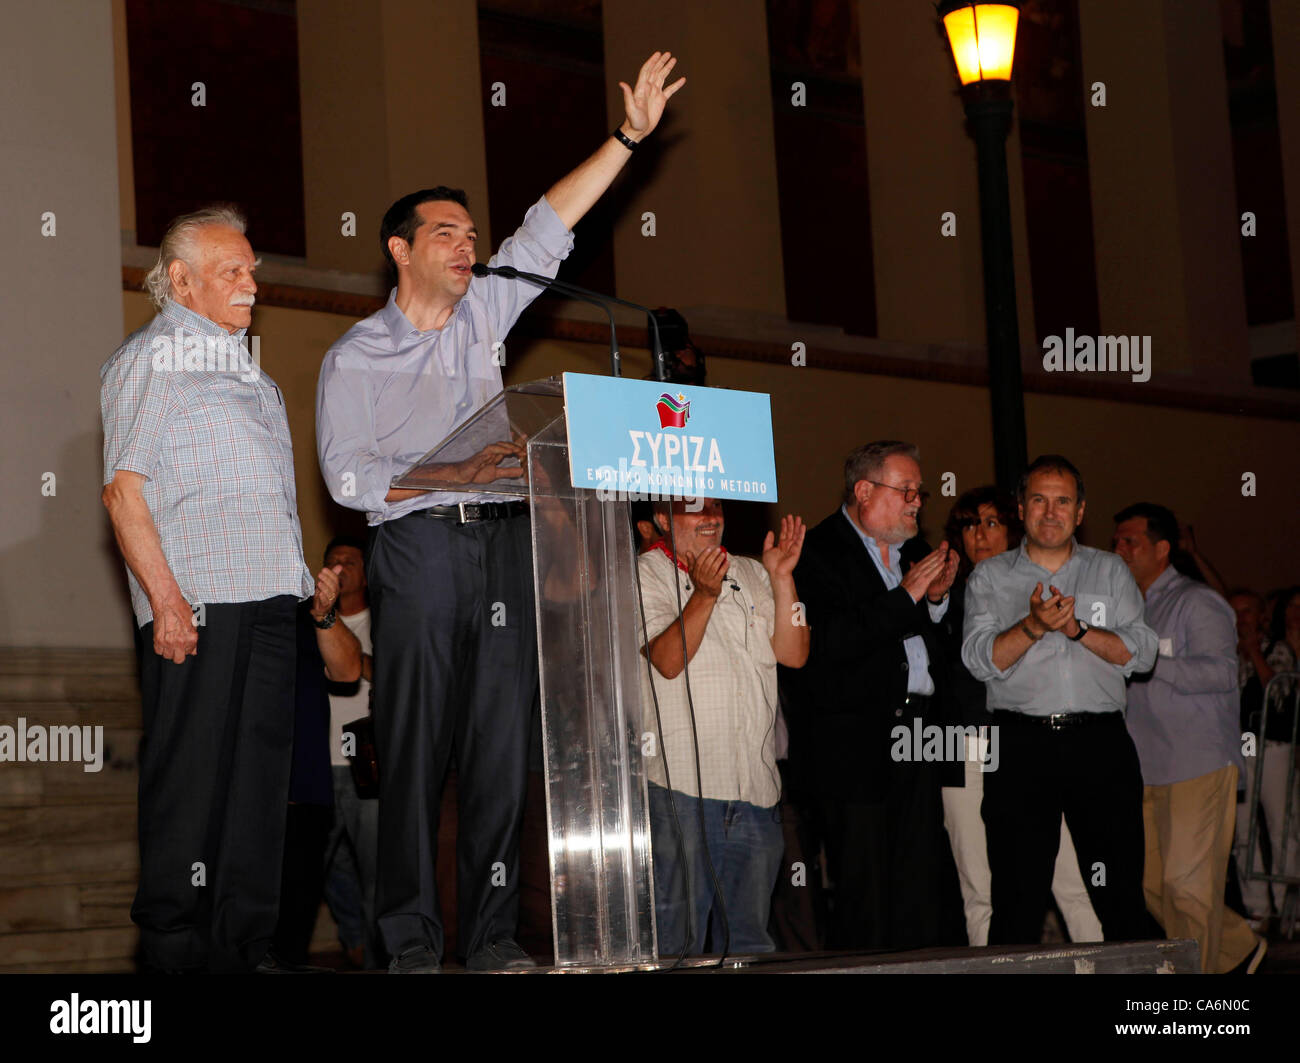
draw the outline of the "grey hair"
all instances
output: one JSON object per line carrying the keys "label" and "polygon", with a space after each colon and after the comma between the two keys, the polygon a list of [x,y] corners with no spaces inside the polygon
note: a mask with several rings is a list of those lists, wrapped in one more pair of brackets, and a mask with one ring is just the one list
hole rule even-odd
{"label": "grey hair", "polygon": [[883,440],[867,443],[850,452],[844,463],[844,502],[849,505],[854,501],[856,484],[860,481],[878,479],[884,463],[891,456],[902,455],[920,463],[919,449],[913,444],[895,440]]}
{"label": "grey hair", "polygon": [[144,278],[143,287],[158,310],[172,295],[169,269],[172,262],[180,259],[192,268],[196,268],[197,250],[195,239],[199,230],[207,226],[218,225],[230,227],[242,234],[246,232],[247,222],[245,216],[237,207],[227,204],[216,204],[175,218],[169,225],[160,244],[158,259]]}

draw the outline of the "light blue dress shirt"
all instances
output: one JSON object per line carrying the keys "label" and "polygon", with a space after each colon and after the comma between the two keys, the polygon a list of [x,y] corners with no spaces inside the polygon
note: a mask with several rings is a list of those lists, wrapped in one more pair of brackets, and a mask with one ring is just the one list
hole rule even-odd
{"label": "light blue dress shirt", "polygon": [[[901,547],[897,544],[887,544],[889,559],[888,566],[884,563],[879,545],[875,539],[865,534],[851,518],[846,506],[841,506],[841,513],[861,540],[886,586],[889,591],[901,585],[902,579],[900,564]],[[918,635],[903,640],[908,664],[908,693],[928,696],[934,694],[935,686],[929,671],[928,652],[923,638]],[[946,613],[950,599],[946,595],[944,601],[937,606],[927,601],[931,621],[938,622]]]}
{"label": "light blue dress shirt", "polygon": [[[989,710],[1004,709],[1040,716],[1062,713],[1123,711],[1126,704],[1125,677],[1150,670],[1156,658],[1157,638],[1143,620],[1143,600],[1133,577],[1119,555],[1080,545],[1072,539],[1073,552],[1068,560],[1053,574],[1029,558],[1026,543],[976,564],[967,584],[961,659],[973,676],[986,683]],[[1023,656],[1004,670],[997,669],[991,657],[994,640],[1030,612],[1030,594],[1041,581],[1044,597],[1050,597],[1049,584],[1075,599],[1075,617],[1116,634],[1132,655],[1124,666],[1114,665],[1059,632],[1049,633],[1031,645]]]}
{"label": "light blue dress shirt", "polygon": [[[432,506],[494,498],[489,495],[432,491],[392,504],[385,501],[394,475],[405,471],[503,389],[502,373],[493,351],[541,289],[527,282],[492,276],[473,279],[442,329],[418,331],[397,306],[395,288],[384,308],[350,328],[330,349],[322,363],[317,394],[317,447],[322,474],[331,496],[341,505],[365,511],[371,526]],[[543,197],[528,211],[520,228],[503,243],[488,264],[553,276],[573,245],[573,236]]]}

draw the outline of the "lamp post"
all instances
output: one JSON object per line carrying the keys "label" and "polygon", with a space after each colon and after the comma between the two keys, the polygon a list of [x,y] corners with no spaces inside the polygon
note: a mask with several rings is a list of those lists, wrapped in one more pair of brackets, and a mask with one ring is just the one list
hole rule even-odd
{"label": "lamp post", "polygon": [[1009,89],[1020,4],[1016,2],[980,3],[963,0],[945,0],[937,5],[962,86],[961,91],[970,130],[977,147],[986,325],[996,481],[1004,489],[1013,490],[1028,460],[1020,357],[1008,178],[1005,145],[1014,109]]}

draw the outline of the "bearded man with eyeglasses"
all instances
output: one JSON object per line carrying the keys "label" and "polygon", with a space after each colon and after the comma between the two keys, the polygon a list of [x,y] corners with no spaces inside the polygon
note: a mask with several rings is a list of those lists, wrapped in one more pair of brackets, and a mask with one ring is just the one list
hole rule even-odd
{"label": "bearded man with eyeglasses", "polygon": [[920,727],[939,722],[943,675],[940,625],[959,560],[945,542],[932,551],[918,534],[918,516],[924,501],[918,448],[909,443],[885,439],[856,448],[845,461],[843,505],[808,533],[795,575],[811,630],[810,659],[801,671],[782,670],[789,710],[792,771],[824,844],[834,894],[826,947],[903,949],[966,943],[956,871],[942,819],[941,763],[901,756],[894,729]]}

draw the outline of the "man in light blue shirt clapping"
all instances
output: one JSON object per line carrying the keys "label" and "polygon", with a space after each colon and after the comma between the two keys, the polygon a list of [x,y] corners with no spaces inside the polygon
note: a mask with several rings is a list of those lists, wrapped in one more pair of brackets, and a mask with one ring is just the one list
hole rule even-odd
{"label": "man in light blue shirt clapping", "polygon": [[1136,750],[1124,724],[1125,678],[1149,669],[1156,656],[1156,636],[1144,622],[1141,594],[1123,562],[1115,555],[1078,544],[1073,535],[1085,513],[1083,477],[1069,460],[1057,454],[1037,458],[1021,477],[1017,494],[1026,536],[1020,546],[977,564],[967,584],[962,661],[973,675],[986,683],[992,725],[1000,728],[1000,767],[986,776],[983,806],[992,876],[992,917],[988,944],[1039,943],[1051,889],[1063,813],[1075,844],[1081,871],[1107,940],[1135,940],[1151,936],[1142,891],[1144,849],[1141,772]]}

